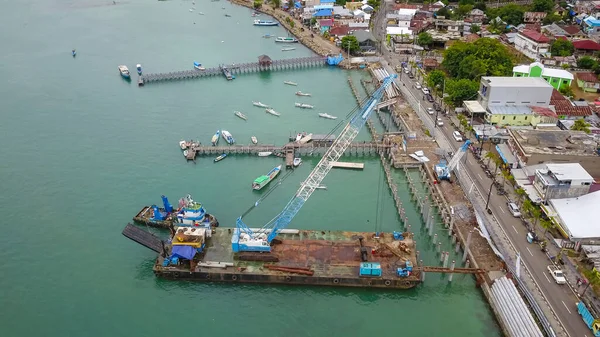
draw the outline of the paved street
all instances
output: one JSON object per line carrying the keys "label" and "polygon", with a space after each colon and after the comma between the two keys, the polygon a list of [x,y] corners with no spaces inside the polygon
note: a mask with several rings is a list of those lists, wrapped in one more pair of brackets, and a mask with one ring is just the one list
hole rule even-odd
{"label": "paved street", "polygon": [[[557,285],[551,277],[546,268],[550,263],[548,256],[540,250],[539,245],[527,243],[526,238],[527,231],[520,219],[512,216],[506,207],[507,197],[498,195],[494,188],[491,195],[490,207],[497,222],[492,224],[499,223],[515,251],[520,252],[522,261],[541,293],[536,298],[542,299],[548,304],[539,303],[542,308],[551,308],[555,315],[544,310],[557,336],[592,336],[592,333],[583,322],[578,313],[575,305],[578,299],[568,285]],[[485,174],[479,163],[471,155],[467,154],[466,163],[460,166],[467,171],[480,195],[487,197],[492,181]],[[448,117],[442,117],[444,125],[436,129],[433,135],[440,143],[440,137],[445,138],[455,152],[464,142],[456,142],[452,136],[454,129]],[[399,79],[406,87],[415,100],[419,101],[424,108],[432,107],[431,103],[423,100],[423,92],[415,88],[414,84],[418,79],[411,79],[405,74],[399,74]],[[388,71],[407,59],[402,55],[394,54],[382,46],[381,51],[388,64]],[[383,15],[377,15],[373,28],[374,34],[379,40],[384,40],[384,12]],[[428,121],[424,121],[426,126],[433,125],[436,115],[427,115]],[[566,330],[566,334],[555,322],[559,321]],[[525,268],[521,267],[521,275],[525,274]],[[531,289],[535,293],[535,289]]]}

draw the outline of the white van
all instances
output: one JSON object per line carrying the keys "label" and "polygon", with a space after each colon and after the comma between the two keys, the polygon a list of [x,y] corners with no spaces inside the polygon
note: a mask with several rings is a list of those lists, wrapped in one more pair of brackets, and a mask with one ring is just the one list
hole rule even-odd
{"label": "white van", "polygon": [[462,142],[463,140],[462,136],[461,136],[460,132],[456,131],[454,131],[453,134],[453,138],[458,142]]}
{"label": "white van", "polygon": [[514,217],[520,217],[521,215],[519,208],[516,204],[512,202],[508,202],[507,205],[508,208],[511,213]]}

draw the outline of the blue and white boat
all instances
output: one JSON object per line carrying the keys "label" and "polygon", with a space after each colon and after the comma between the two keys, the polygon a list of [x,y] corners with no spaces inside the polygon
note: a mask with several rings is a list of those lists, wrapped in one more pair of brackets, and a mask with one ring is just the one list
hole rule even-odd
{"label": "blue and white boat", "polygon": [[274,21],[260,20],[257,19],[256,21],[255,19],[253,24],[256,26],[278,26],[278,22]]}
{"label": "blue and white boat", "polygon": [[120,73],[122,77],[126,79],[130,79],[130,73],[128,69],[125,65],[119,65],[118,68]]}
{"label": "blue and white boat", "polygon": [[235,143],[235,141],[231,134],[226,130],[222,130],[221,133],[223,138],[227,143],[231,145]]}
{"label": "blue and white boat", "polygon": [[218,226],[218,220],[212,215],[207,213],[200,203],[194,201],[190,195],[179,200],[179,209],[175,209],[169,202],[166,196],[162,195],[161,197],[164,207],[160,207],[156,205],[148,206],[144,206],[133,219],[136,222],[145,224],[153,227],[164,228],[170,228],[171,225],[182,226],[192,226],[197,227],[199,226],[209,228]]}
{"label": "blue and white boat", "polygon": [[200,63],[196,62],[194,62],[194,68],[198,70],[202,70],[201,71],[205,70],[205,66],[204,68]]}
{"label": "blue and white boat", "polygon": [[219,139],[220,135],[220,131],[218,129],[215,134],[213,136],[211,140],[212,145],[215,146],[218,144],[220,137]]}
{"label": "blue and white boat", "polygon": [[228,154],[224,153],[222,154],[216,158],[214,160],[215,163],[220,161],[224,159],[224,158],[228,156],[226,155]]}
{"label": "blue and white boat", "polygon": [[201,203],[197,202],[192,199],[191,195],[187,195],[187,196],[179,200],[179,209],[176,216],[177,218],[177,222],[179,225],[190,226],[204,226],[210,228],[212,222],[212,216],[207,214]]}
{"label": "blue and white boat", "polygon": [[74,48],[72,51],[72,56],[75,57],[76,57],[76,51]]}
{"label": "blue and white boat", "polygon": [[136,67],[138,75],[142,75],[142,68],[141,64],[137,64]]}

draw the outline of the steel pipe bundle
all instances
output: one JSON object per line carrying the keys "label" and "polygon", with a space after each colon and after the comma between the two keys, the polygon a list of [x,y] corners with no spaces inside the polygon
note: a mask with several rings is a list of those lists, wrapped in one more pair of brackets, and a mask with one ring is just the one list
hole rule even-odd
{"label": "steel pipe bundle", "polygon": [[503,322],[511,337],[544,337],[513,283],[504,276],[495,280],[491,288],[492,298],[499,312],[499,317]]}

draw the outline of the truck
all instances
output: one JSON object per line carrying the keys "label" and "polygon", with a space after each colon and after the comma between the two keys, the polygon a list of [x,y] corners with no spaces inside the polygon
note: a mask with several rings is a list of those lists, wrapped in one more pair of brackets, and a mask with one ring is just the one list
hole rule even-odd
{"label": "truck", "polygon": [[583,302],[578,302],[577,305],[578,311],[580,315],[581,315],[583,320],[590,329],[595,337],[600,337],[600,321],[599,319],[595,319],[590,312]]}
{"label": "truck", "polygon": [[549,265],[547,268],[549,272],[552,276],[557,284],[564,284],[566,283],[566,279],[561,269],[558,267],[554,265]]}

